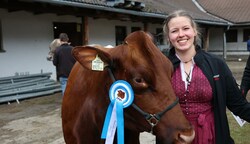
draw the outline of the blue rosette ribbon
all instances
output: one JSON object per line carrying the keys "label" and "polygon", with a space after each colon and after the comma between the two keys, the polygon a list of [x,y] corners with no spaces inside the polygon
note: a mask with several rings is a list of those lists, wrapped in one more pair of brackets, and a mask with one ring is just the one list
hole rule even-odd
{"label": "blue rosette ribbon", "polygon": [[127,82],[123,80],[119,80],[114,82],[111,86],[109,91],[110,103],[107,110],[105,119],[102,131],[101,137],[102,139],[106,139],[106,143],[104,144],[113,144],[114,134],[117,126],[117,140],[118,144],[124,144],[124,120],[123,109],[126,108],[132,104],[134,99],[134,93],[132,88],[130,84]]}

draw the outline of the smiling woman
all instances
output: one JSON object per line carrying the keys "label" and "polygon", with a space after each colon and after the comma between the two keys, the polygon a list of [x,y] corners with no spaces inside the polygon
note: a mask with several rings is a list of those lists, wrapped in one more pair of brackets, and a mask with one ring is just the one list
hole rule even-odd
{"label": "smiling woman", "polygon": [[171,48],[168,56],[174,66],[174,72],[172,78],[172,85],[177,96],[180,100],[181,107],[186,117],[195,127],[195,138],[192,144],[234,144],[234,142],[230,135],[225,109],[228,108],[235,114],[248,121],[250,121],[250,105],[244,97],[242,96],[237,84],[230,70],[225,62],[218,57],[202,50],[198,44],[200,34],[199,33],[198,28],[191,15],[189,15],[186,11],[178,10],[170,14],[166,20],[163,28],[165,33],[166,39],[169,43]]}

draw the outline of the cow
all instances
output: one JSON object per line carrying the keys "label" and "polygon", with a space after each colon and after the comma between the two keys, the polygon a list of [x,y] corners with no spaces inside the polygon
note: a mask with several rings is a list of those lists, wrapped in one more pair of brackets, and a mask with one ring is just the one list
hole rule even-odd
{"label": "cow", "polygon": [[[77,46],[71,51],[77,61],[70,74],[62,103],[62,122],[64,138],[67,144],[101,144],[105,142],[101,137],[102,130],[107,110],[110,103],[109,92],[110,86],[117,80],[124,80],[130,84],[134,93],[133,105],[124,109],[124,137],[125,144],[139,144],[139,136],[142,131],[150,132],[156,136],[156,144],[191,143],[194,137],[194,131],[192,126],[186,119],[182,112],[179,104],[171,85],[171,78],[173,71],[173,66],[166,56],[155,46],[151,38],[144,31],[137,31],[130,34],[125,38],[124,43],[113,48],[105,48],[99,45],[91,46]],[[98,56],[104,64],[104,70],[93,70],[92,61]]]}

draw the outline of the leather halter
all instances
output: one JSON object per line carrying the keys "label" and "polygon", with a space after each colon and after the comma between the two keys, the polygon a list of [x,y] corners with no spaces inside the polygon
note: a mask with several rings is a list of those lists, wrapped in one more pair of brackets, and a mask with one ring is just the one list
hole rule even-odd
{"label": "leather halter", "polygon": [[[134,108],[140,113],[141,113],[150,125],[151,127],[151,131],[149,132],[153,134],[153,128],[157,125],[161,118],[166,112],[170,110],[175,106],[178,104],[179,100],[178,96],[175,101],[170,105],[166,107],[166,109],[161,112],[155,114],[151,114],[144,111],[135,104],[133,102],[132,107]],[[115,82],[115,78],[113,73],[110,67],[108,65],[107,69],[108,67],[108,71],[111,78],[113,82]]]}

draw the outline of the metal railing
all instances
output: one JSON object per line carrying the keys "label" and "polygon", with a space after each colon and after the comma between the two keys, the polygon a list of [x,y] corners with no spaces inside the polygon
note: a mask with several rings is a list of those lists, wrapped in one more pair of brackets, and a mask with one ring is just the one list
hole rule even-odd
{"label": "metal railing", "polygon": [[43,96],[61,91],[61,87],[59,83],[57,81],[50,79],[50,77],[52,73],[40,73],[38,74],[33,74],[21,75],[5,77],[0,78],[0,103],[15,101],[19,102],[19,100],[29,98],[41,96]]}

